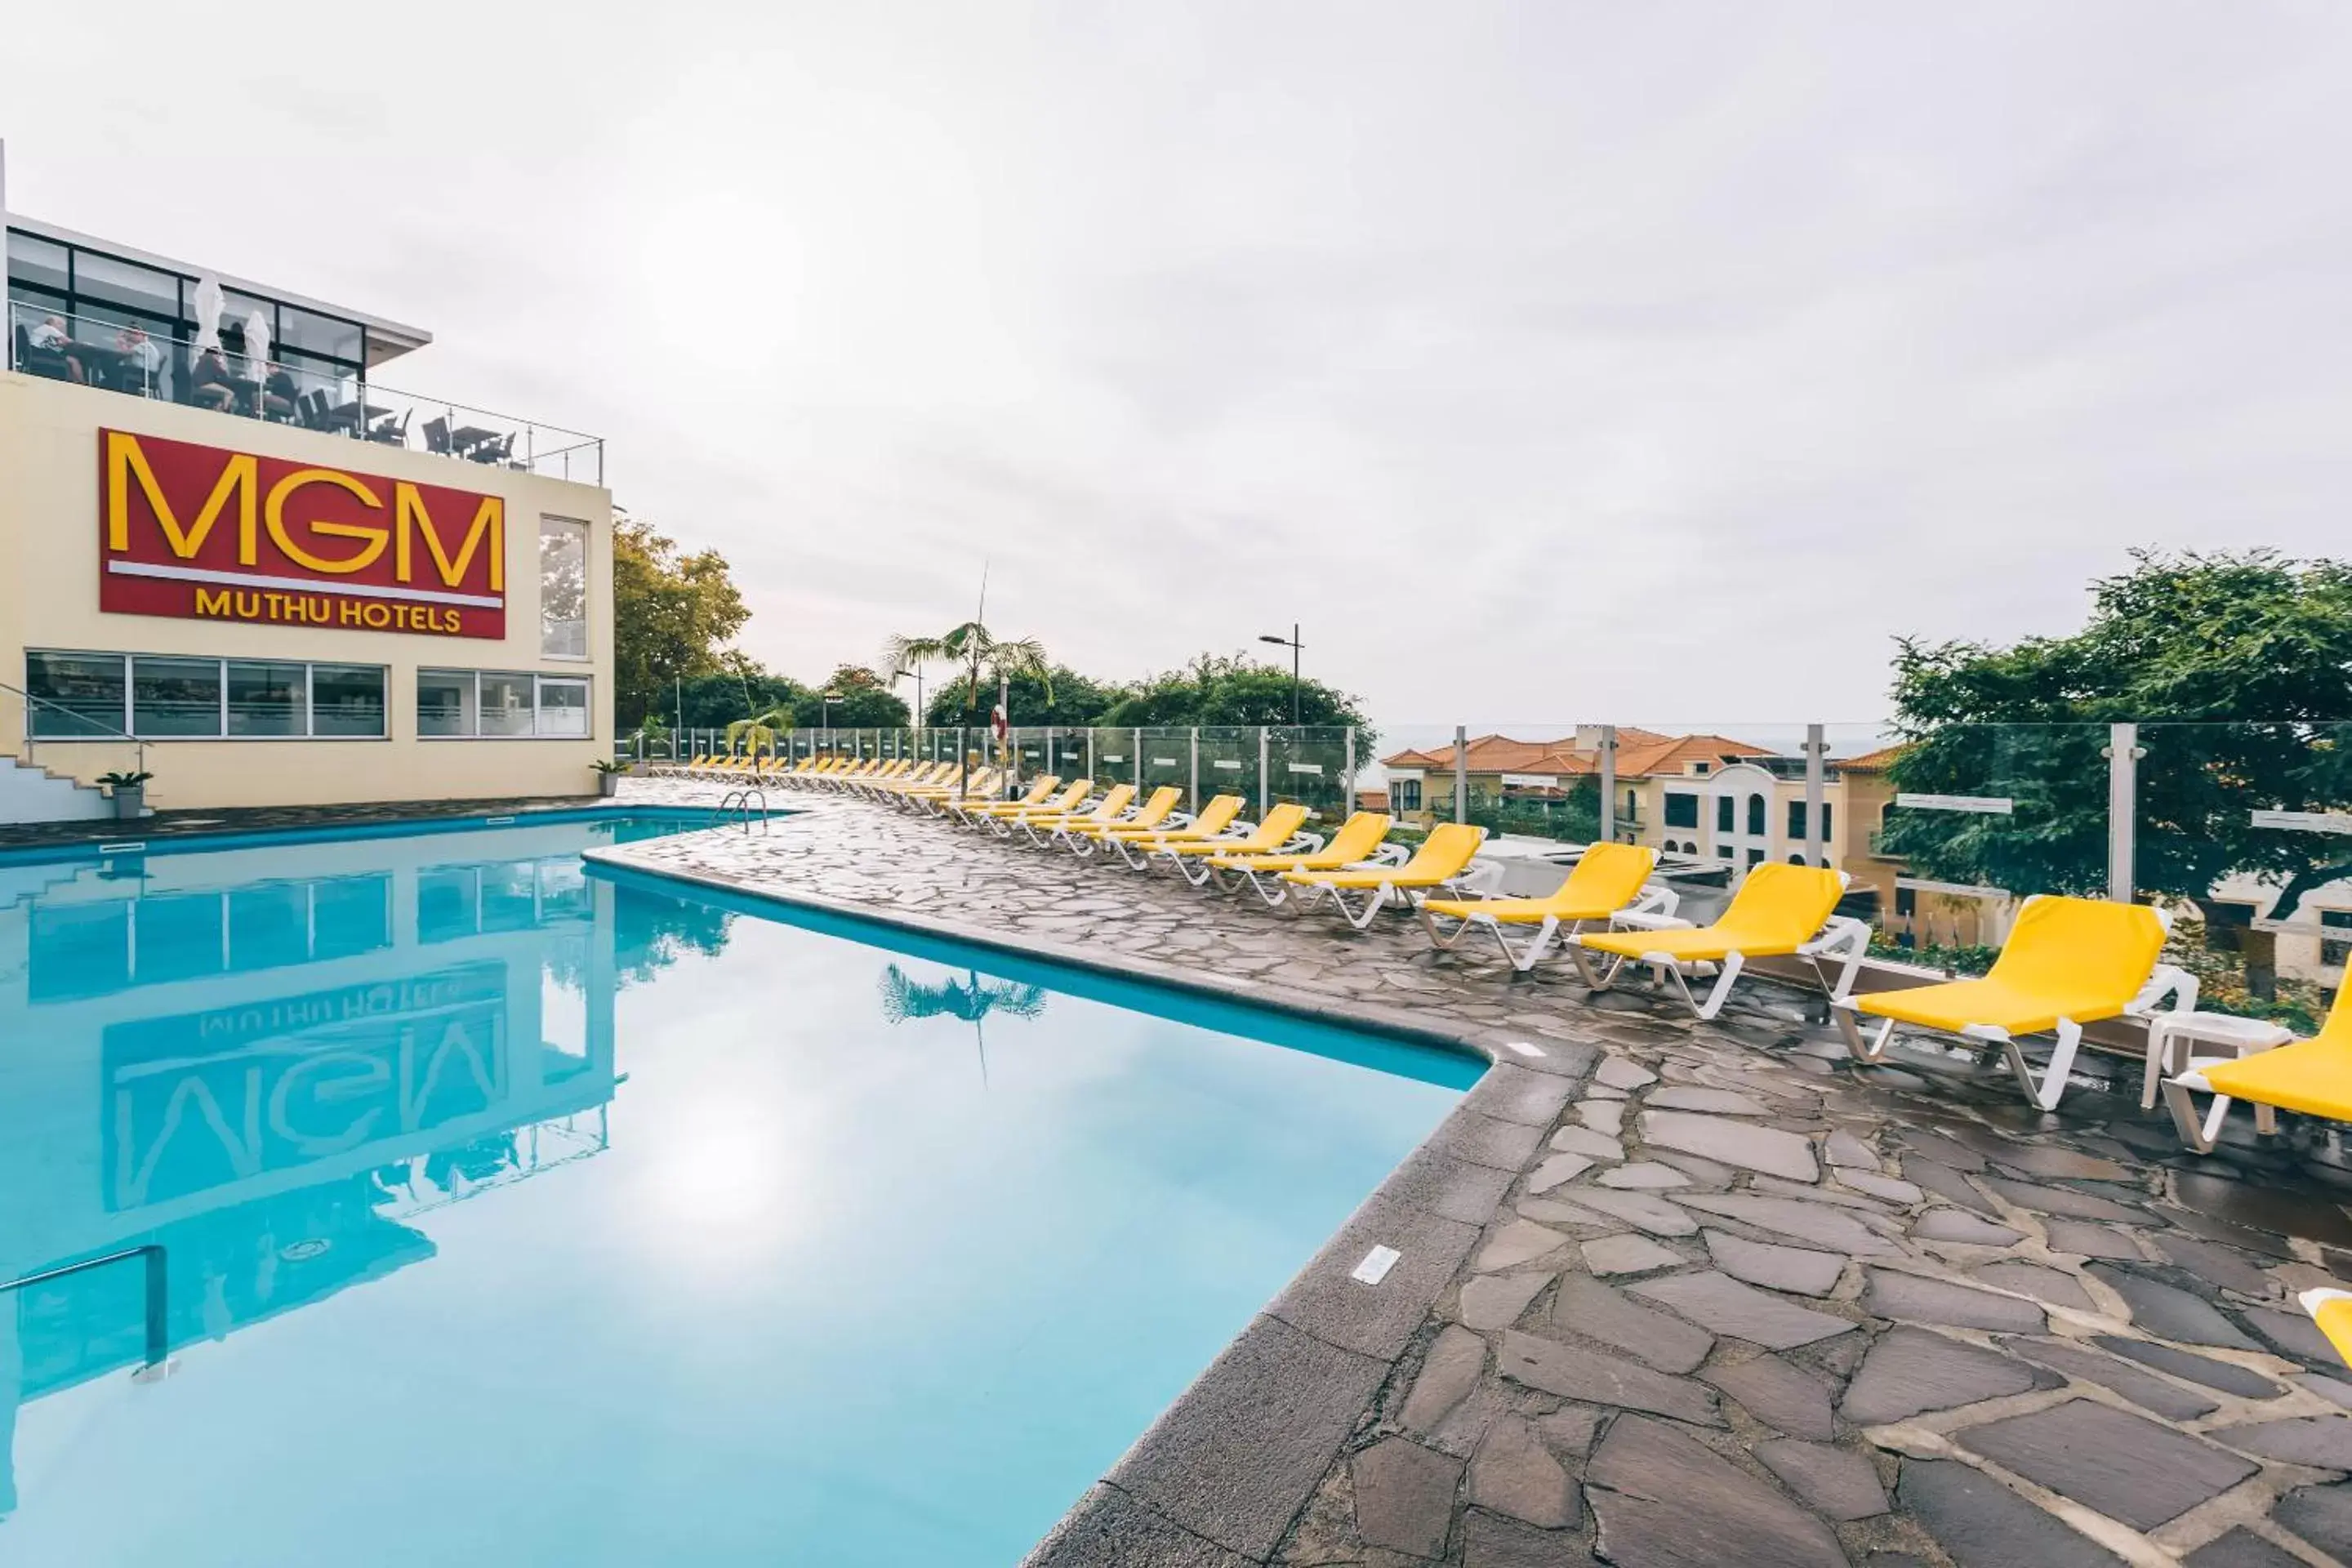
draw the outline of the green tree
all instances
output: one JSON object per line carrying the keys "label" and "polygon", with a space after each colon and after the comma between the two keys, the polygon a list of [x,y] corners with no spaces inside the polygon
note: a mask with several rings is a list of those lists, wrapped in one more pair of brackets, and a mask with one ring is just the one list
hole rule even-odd
{"label": "green tree", "polygon": [[[802,722],[808,724],[828,722],[837,729],[886,729],[908,727],[911,720],[910,709],[881,675],[867,667],[846,664],[839,665],[821,688],[820,705],[809,709]],[[841,699],[826,707],[821,701],[826,693]],[[820,717],[829,710],[829,721]]]}
{"label": "green tree", "polygon": [[2352,872],[2352,838],[2254,826],[2253,810],[2343,811],[2352,799],[2352,564],[2293,560],[2259,550],[2206,554],[2135,551],[2132,570],[2094,584],[2092,616],[2081,632],[1997,647],[1972,642],[1899,642],[1894,683],[1899,731],[1908,743],[1889,772],[1899,791],[2011,796],[2011,816],[1892,810],[1885,845],[1924,876],[2032,891],[2103,892],[2106,884],[2108,723],[2141,723],[2136,882],[2140,892],[2197,900],[2213,919],[2212,888],[2231,873],[2257,873],[2281,889],[2273,916],[2285,919],[2312,889]]}
{"label": "green tree", "polygon": [[1021,676],[1034,677],[1045,684],[1050,701],[1050,667],[1044,645],[1034,638],[1002,640],[977,618],[936,636],[894,635],[884,647],[882,667],[894,671],[922,664],[940,663],[951,666],[955,673],[948,688],[956,697],[955,723],[976,723],[992,703],[1000,681]]}
{"label": "green tree", "polygon": [[[1098,722],[1110,726],[1289,726],[1292,716],[1292,671],[1238,653],[1223,656],[1202,654],[1178,670],[1149,677],[1100,716]],[[1299,713],[1307,726],[1354,726],[1363,732],[1360,743],[1368,746],[1375,737],[1362,713],[1360,700],[1314,679],[1299,682]]]}
{"label": "green tree", "polygon": [[[1055,664],[1044,673],[1023,671],[1012,674],[1008,681],[1009,710],[1013,722],[1024,725],[1086,726],[1097,723],[1107,710],[1127,694],[1124,689],[1094,680],[1063,665]],[[961,682],[952,682],[930,690],[927,703],[927,722],[934,727],[951,726],[964,721],[964,689]]]}
{"label": "green tree", "polygon": [[648,713],[671,708],[677,681],[719,673],[723,651],[750,616],[724,558],[711,549],[687,555],[652,523],[635,519],[615,509],[614,558],[614,681],[618,723],[634,726]]}

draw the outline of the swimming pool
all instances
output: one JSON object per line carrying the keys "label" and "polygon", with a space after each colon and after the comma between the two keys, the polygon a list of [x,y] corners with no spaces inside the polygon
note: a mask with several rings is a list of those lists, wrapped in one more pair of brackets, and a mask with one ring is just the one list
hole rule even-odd
{"label": "swimming pool", "polygon": [[[586,872],[582,849],[685,825],[626,816],[0,868],[0,1280],[122,1254],[0,1295],[0,1563],[205,1568],[515,1562],[998,1565],[1015,1561],[1307,1259],[1480,1073],[1475,1060],[921,941],[881,948],[872,932]],[[140,1374],[151,1331],[169,1341],[170,1375]]]}

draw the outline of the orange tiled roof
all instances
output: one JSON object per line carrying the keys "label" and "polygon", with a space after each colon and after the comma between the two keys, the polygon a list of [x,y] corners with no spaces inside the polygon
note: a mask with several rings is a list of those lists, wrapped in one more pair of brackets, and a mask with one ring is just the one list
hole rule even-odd
{"label": "orange tiled roof", "polygon": [[1692,735],[1674,738],[1661,737],[1656,743],[1631,749],[1621,747],[1616,771],[1621,779],[1666,774],[1680,776],[1687,772],[1686,764],[1694,761],[1719,762],[1728,759],[1770,756],[1769,750],[1717,735]]}
{"label": "orange tiled roof", "polygon": [[[1565,773],[1594,771],[1591,753],[1577,751],[1573,736],[1544,741],[1523,741],[1496,734],[1469,739],[1465,746],[1468,770],[1477,773]],[[1386,766],[1452,769],[1455,764],[1454,747],[1448,745],[1428,751],[1406,751],[1381,760]]]}
{"label": "orange tiled roof", "polygon": [[1833,760],[1832,765],[1849,772],[1870,773],[1885,772],[1906,749],[1903,743],[1885,747],[1853,757]]}

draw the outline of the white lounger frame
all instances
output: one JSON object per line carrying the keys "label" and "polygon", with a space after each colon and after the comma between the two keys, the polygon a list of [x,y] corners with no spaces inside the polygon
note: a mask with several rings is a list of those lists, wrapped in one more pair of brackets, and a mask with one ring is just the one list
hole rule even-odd
{"label": "white lounger frame", "polygon": [[[1564,923],[1557,916],[1547,915],[1538,922],[1505,922],[1491,914],[1474,910],[1467,917],[1453,921],[1450,933],[1441,924],[1451,917],[1434,913],[1423,904],[1419,912],[1423,925],[1434,945],[1448,952],[1458,947],[1475,930],[1490,932],[1501,952],[1518,972],[1527,973],[1549,953],[1562,934],[1573,936],[1585,929],[1590,922],[1579,921]],[[1609,918],[1655,915],[1672,917],[1679,906],[1679,894],[1665,885],[1653,882],[1643,886],[1630,903]],[[1536,935],[1514,948],[1508,934],[1509,926],[1526,927],[1534,923]]]}
{"label": "white lounger frame", "polygon": [[[1629,962],[1647,965],[1660,989],[1677,994],[1699,1020],[1711,1021],[1720,1013],[1746,963],[1746,954],[1734,950],[1721,961],[1681,961],[1664,952],[1646,952],[1635,959],[1612,953],[1608,963],[1596,969],[1593,953],[1572,934],[1568,940],[1569,950],[1583,981],[1596,992],[1612,988]],[[1796,948],[1796,955],[1807,959],[1833,1003],[1846,994],[1867,949],[1871,928],[1861,921],[1832,914],[1815,937]],[[1698,930],[1697,922],[1674,915],[1624,913],[1612,919],[1611,930]],[[1688,981],[1716,975],[1715,983],[1703,1001],[1694,994]],[[1834,981],[1822,967],[1825,957],[1839,960],[1840,969]],[[1852,876],[1840,871],[1841,886],[1851,888]]]}
{"label": "white lounger frame", "polygon": [[[2021,1043],[2006,1029],[1990,1025],[1970,1024],[1957,1031],[1958,1037],[1984,1046],[2000,1046],[2011,1070],[2029,1101],[2042,1110],[2053,1110],[2062,1096],[2083,1037],[2083,1025],[2062,1016],[2053,1029],[2053,1042],[2048,1063],[2038,1076],[2026,1059]],[[1869,1065],[1885,1065],[1893,1044],[1896,1020],[1885,1018],[1867,1038],[1861,1030],[1859,1003],[1843,991],[1832,998],[1832,1014],[1854,1060]],[[2168,994],[2174,997],[2172,1011],[2194,1010],[2200,985],[2194,974],[2175,966],[2158,963],[2142,989],[2124,1009],[2124,1017],[2147,1018]],[[2168,934],[2172,922],[2170,914],[2159,909],[2154,911]],[[2034,895],[2020,906],[2021,910],[2042,895]]]}
{"label": "white lounger frame", "polygon": [[[1314,908],[1318,895],[1327,895],[1339,913],[1354,930],[1367,930],[1381,910],[1394,905],[1404,912],[1414,912],[1427,897],[1479,898],[1503,873],[1503,867],[1497,862],[1483,862],[1475,858],[1463,871],[1430,888],[1399,889],[1391,880],[1382,880],[1365,899],[1360,909],[1350,909],[1343,889],[1323,881],[1311,882],[1300,888],[1297,908],[1301,914]],[[1389,868],[1368,866],[1363,869]]]}
{"label": "white lounger frame", "polygon": [[[1234,869],[1203,865],[1208,876],[1202,879],[1213,882],[1217,890],[1229,895],[1237,894],[1245,887],[1255,892],[1267,908],[1279,908],[1287,902],[1297,885],[1283,879],[1283,870]],[[1347,870],[1370,870],[1401,866],[1410,859],[1411,850],[1405,845],[1383,843],[1376,847],[1369,857],[1342,868]],[[1308,848],[1267,852],[1294,858],[1319,853],[1326,842],[1308,834],[1301,837],[1314,841]]]}

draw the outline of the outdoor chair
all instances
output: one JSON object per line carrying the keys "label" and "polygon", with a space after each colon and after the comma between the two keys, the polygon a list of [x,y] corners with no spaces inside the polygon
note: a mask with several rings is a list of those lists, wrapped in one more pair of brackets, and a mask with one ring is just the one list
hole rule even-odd
{"label": "outdoor chair", "polygon": [[1011,800],[993,799],[960,802],[954,808],[956,816],[968,826],[979,826],[997,813],[1044,805],[1061,785],[1059,775],[1048,773],[1034,777],[1024,795]]}
{"label": "outdoor chair", "polygon": [[1095,782],[1089,778],[1077,780],[1066,786],[1061,794],[1043,803],[1015,803],[1004,808],[987,811],[982,818],[982,824],[1002,837],[1009,837],[1018,826],[1031,817],[1045,817],[1055,819],[1076,813],[1080,805],[1091,796]]}
{"label": "outdoor chair", "polygon": [[2323,1287],[2305,1290],[2298,1296],[2298,1304],[2313,1320],[2340,1358],[2352,1363],[2352,1291]]}
{"label": "outdoor chair", "polygon": [[1244,835],[1233,832],[1233,826],[1245,803],[1242,796],[1228,794],[1216,795],[1187,819],[1180,815],[1172,826],[1159,828],[1114,826],[1094,835],[1102,846],[1114,851],[1124,864],[1133,869],[1145,869],[1161,847],[1185,844],[1215,843],[1227,847]]}
{"label": "outdoor chair", "polygon": [[1023,814],[1002,830],[1008,837],[1017,829],[1037,847],[1050,847],[1065,825],[1083,820],[1107,825],[1126,814],[1137,792],[1132,784],[1122,784],[1113,786],[1088,809],[1032,811]]}
{"label": "outdoor chair", "polygon": [[[2282,1110],[2338,1122],[2352,1121],[2352,1002],[2339,997],[2318,1035],[2233,1059],[2190,1067],[2164,1083],[2165,1099],[2184,1143],[2197,1153],[2211,1152],[2232,1101],[2243,1099],[2259,1109]],[[2199,1118],[2192,1096],[2201,1092],[2214,1097],[2205,1117]]]}
{"label": "outdoor chair", "polygon": [[[1897,1022],[1937,1030],[1979,1043],[2000,1045],[2026,1097],[2043,1110],[2053,1108],[2062,1094],[2086,1024],[2112,1017],[2147,1016],[2169,993],[2180,1010],[2194,1006],[2198,983],[2185,972],[2158,963],[2170,921],[2150,906],[2039,894],[2025,900],[1998,958],[1985,977],[1835,999],[1832,1010],[1854,1059],[1874,1064],[1885,1061]],[[2026,1059],[2019,1037],[2044,1033],[2055,1037],[2048,1064],[2038,1079]],[[1857,1023],[1864,1014],[1885,1021],[1866,1041]]]}
{"label": "outdoor chair", "polygon": [[[1622,914],[1672,916],[1679,905],[1676,892],[1648,880],[1657,866],[1658,851],[1645,847],[1605,842],[1590,844],[1558,889],[1547,897],[1423,900],[1420,917],[1433,942],[1441,950],[1454,950],[1474,931],[1486,931],[1517,970],[1527,973],[1550,952],[1559,937]],[[1512,928],[1533,933],[1515,948],[1509,933]]]}
{"label": "outdoor chair", "polygon": [[[1564,939],[1583,979],[1596,991],[1610,989],[1629,962],[1648,965],[1662,985],[1670,987],[1700,1020],[1717,1016],[1748,962],[1752,958],[1793,955],[1807,958],[1832,998],[1843,996],[1867,948],[1870,930],[1864,922],[1834,914],[1849,879],[1836,870],[1767,861],[1752,867],[1717,921],[1703,928],[1671,915],[1619,913],[1607,931],[1574,933]],[[1704,1001],[1695,996],[1687,982],[1711,974],[1717,979]],[[1825,956],[1843,960],[1842,971],[1834,981],[1820,967]],[[1596,967],[1595,953],[1609,961]]]}
{"label": "outdoor chair", "polygon": [[1327,842],[1301,853],[1248,854],[1231,852],[1208,856],[1202,867],[1221,890],[1234,894],[1246,885],[1269,907],[1279,907],[1290,899],[1293,885],[1281,879],[1283,872],[1356,869],[1404,863],[1408,853],[1403,846],[1383,843],[1393,820],[1387,813],[1354,812]]}
{"label": "outdoor chair", "polygon": [[1062,824],[1055,834],[1055,838],[1081,858],[1094,855],[1100,836],[1120,829],[1145,831],[1156,828],[1170,818],[1184,794],[1180,787],[1170,785],[1158,787],[1140,808],[1124,816],[1101,818],[1100,814]]}
{"label": "outdoor chair", "polygon": [[[1353,928],[1365,930],[1381,910],[1393,903],[1411,909],[1433,890],[1459,893],[1475,890],[1477,880],[1496,868],[1473,867],[1486,833],[1485,827],[1449,822],[1432,828],[1417,852],[1401,867],[1284,872],[1281,879],[1302,889],[1299,909],[1310,909],[1318,896],[1327,896]],[[1346,895],[1352,890],[1367,894],[1360,909],[1349,909]]]}
{"label": "outdoor chair", "polygon": [[1178,874],[1195,887],[1205,883],[1211,876],[1204,862],[1195,870],[1191,858],[1226,854],[1252,854],[1306,849],[1320,846],[1318,836],[1301,834],[1308,812],[1304,805],[1284,802],[1274,806],[1260,822],[1224,837],[1181,837],[1174,836],[1133,846],[1122,845],[1123,855],[1130,848],[1142,849],[1146,863],[1164,858]]}

